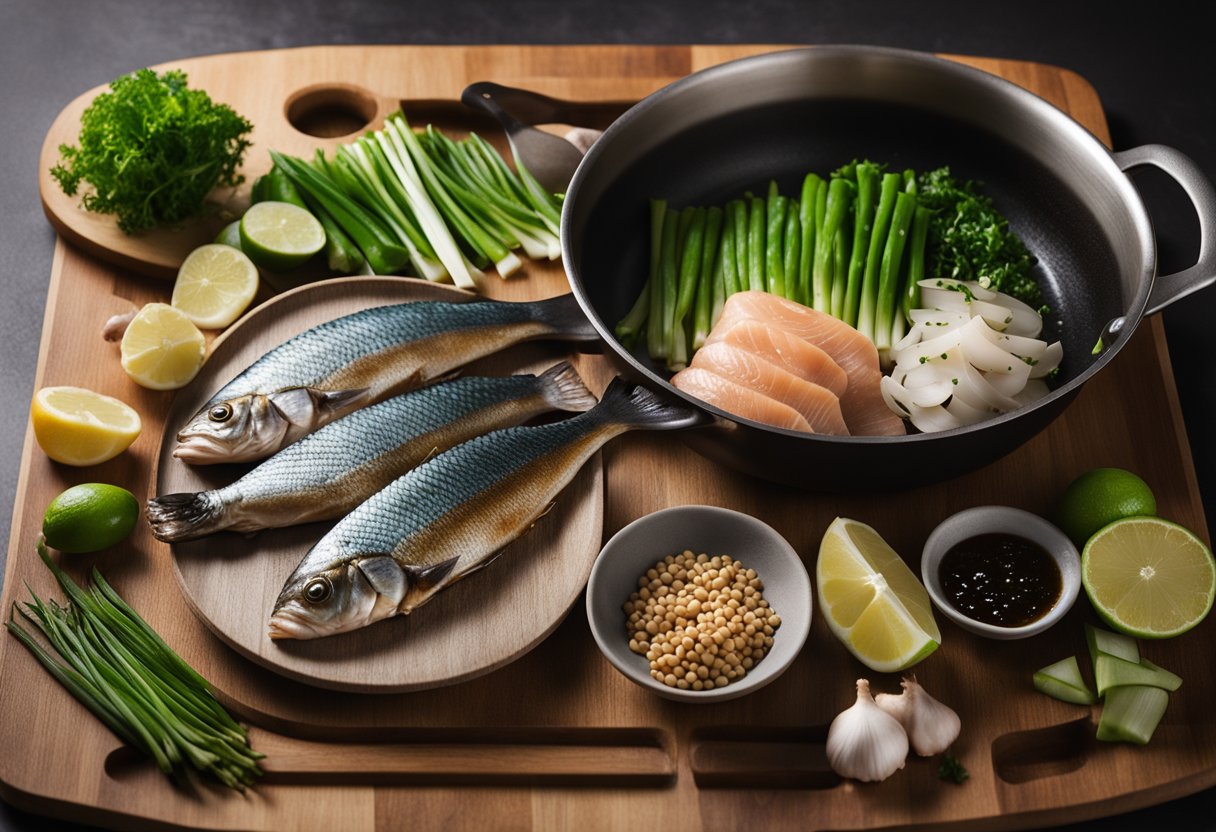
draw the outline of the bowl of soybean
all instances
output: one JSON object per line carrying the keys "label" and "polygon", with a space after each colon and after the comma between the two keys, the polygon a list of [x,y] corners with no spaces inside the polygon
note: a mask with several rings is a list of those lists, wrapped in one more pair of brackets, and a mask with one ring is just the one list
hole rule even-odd
{"label": "bowl of soybean", "polygon": [[[668,699],[698,703],[719,702],[744,696],[776,680],[794,661],[809,635],[813,596],[809,575],[797,552],[775,529],[749,515],[720,507],[692,505],[664,509],[639,518],[617,532],[603,548],[592,569],[587,588],[586,609],[593,636],[607,659],[626,677],[655,694]],[[657,594],[680,596],[679,615],[666,629],[659,623],[678,609],[652,611],[630,625],[631,595],[654,584],[650,599],[638,597],[643,606]],[[657,679],[652,672],[660,644],[671,644],[671,659],[664,659]],[[736,650],[728,643],[735,638],[744,640]],[[653,618],[656,623],[648,634],[644,625]],[[645,633],[648,641],[639,645],[637,635]]]}

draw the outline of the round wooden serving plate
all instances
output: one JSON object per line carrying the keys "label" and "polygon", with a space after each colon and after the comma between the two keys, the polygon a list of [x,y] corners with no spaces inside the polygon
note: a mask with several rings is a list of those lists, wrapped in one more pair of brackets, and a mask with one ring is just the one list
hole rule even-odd
{"label": "round wooden serving plate", "polygon": [[[485,674],[524,655],[558,626],[583,589],[601,542],[603,481],[599,454],[580,471],[549,514],[490,567],[455,584],[417,611],[364,629],[319,640],[271,642],[266,625],[281,586],[307,551],[333,524],[317,523],[243,536],[228,532],[170,546],[176,574],[190,607],[216,635],[246,657],[285,676],[322,687],[355,692],[402,692],[448,685]],[[212,489],[232,481],[246,470],[246,466],[190,466],[171,456],[176,430],[221,386],[272,347],[318,323],[368,307],[420,300],[470,301],[474,295],[416,280],[371,277],[336,279],[306,286],[278,297],[258,308],[220,339],[198,377],[177,396],[166,422],[159,460],[157,494]],[[468,366],[467,374],[500,374],[538,371],[565,357],[560,347],[529,343]]]}

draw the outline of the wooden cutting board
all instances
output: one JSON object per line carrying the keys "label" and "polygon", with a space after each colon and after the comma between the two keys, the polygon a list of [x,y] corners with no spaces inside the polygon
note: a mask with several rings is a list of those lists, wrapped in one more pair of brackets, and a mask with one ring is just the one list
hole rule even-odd
{"label": "wooden cutting board", "polygon": [[[1081,625],[1094,617],[1084,600],[1054,630],[1026,641],[999,643],[973,637],[943,621],[943,647],[916,669],[921,682],[960,713],[965,728],[955,750],[972,774],[959,788],[936,779],[936,762],[915,759],[882,785],[842,784],[826,767],[823,743],[832,716],[851,703],[854,678],[868,674],[876,690],[896,691],[897,677],[866,672],[832,637],[818,616],[804,650],[785,676],[752,696],[701,708],[657,699],[620,676],[596,650],[580,606],[535,650],[489,675],[441,690],[378,696],[333,693],[284,679],[226,649],[189,610],[174,579],[167,551],[141,528],[129,541],[97,558],[69,559],[79,576],[93,561],[174,648],[204,674],[251,729],[253,745],[267,754],[265,783],[245,798],[211,787],[186,795],[126,749],[49,678],[16,641],[0,637],[0,795],[30,811],[125,828],[388,830],[403,826],[518,829],[666,827],[684,829],[1020,829],[1108,815],[1171,799],[1216,784],[1216,666],[1210,661],[1216,616],[1178,640],[1142,645],[1145,655],[1185,678],[1151,744],[1144,748],[1095,743],[1096,710],[1058,703],[1032,691],[1030,673],[1050,661],[1085,651]],[[731,506],[770,522],[812,566],[819,539],[833,516],[846,515],[871,523],[914,565],[926,534],[943,517],[967,506],[1001,502],[1046,514],[1070,478],[1095,466],[1120,466],[1139,472],[1155,490],[1161,514],[1208,535],[1159,318],[1149,319],[1109,369],[1090,382],[1065,414],[1023,449],[977,473],[937,486],[868,498],[798,493],[726,472],[665,437],[625,436],[604,451],[604,536],[650,510],[689,502]],[[260,148],[312,146],[280,118],[292,93],[318,84],[353,85],[374,95],[420,102],[454,118],[454,100],[467,82],[489,79],[575,100],[629,101],[693,70],[776,47],[331,47],[219,56],[177,62],[196,84],[248,114],[270,112],[255,137]],[[54,260],[36,385],[79,384],[121,397],[143,413],[146,430],[130,451],[108,464],[83,471],[50,464],[27,432],[5,579],[5,604],[25,597],[24,582],[41,594],[58,595],[33,550],[44,505],[64,486],[94,480],[121,483],[141,496],[151,494],[161,426],[171,396],[134,387],[118,368],[116,350],[96,335],[106,316],[167,295],[166,285],[100,261],[60,242]],[[958,59],[1013,80],[1068,111],[1100,137],[1107,137],[1101,106],[1091,86],[1072,72],[1034,63]],[[490,286],[492,293],[517,299],[561,285],[559,268],[530,265],[528,278]],[[604,373],[591,359],[581,370]]]}

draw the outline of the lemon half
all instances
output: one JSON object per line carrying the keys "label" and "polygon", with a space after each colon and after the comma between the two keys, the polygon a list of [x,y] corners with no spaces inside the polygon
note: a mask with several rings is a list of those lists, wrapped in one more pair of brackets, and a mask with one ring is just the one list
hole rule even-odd
{"label": "lemon half", "polygon": [[142,426],[138,412],[117,399],[80,387],[57,386],[44,388],[36,392],[31,405],[31,417],[36,440],[45,453],[55,461],[74,466],[87,466],[99,464],[113,458],[128,448],[140,434]]}
{"label": "lemon half", "polygon": [[205,338],[196,326],[182,311],[167,304],[152,303],[144,306],[128,325],[121,342],[121,364],[126,373],[137,383],[147,388],[157,390],[171,390],[180,388],[193,379],[202,365],[205,353]]}

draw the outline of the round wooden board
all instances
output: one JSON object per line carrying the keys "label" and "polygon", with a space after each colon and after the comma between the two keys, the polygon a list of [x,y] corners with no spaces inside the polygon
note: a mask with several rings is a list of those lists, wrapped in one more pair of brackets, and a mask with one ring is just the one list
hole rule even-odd
{"label": "round wooden board", "polygon": [[[285,676],[334,690],[386,693],[426,689],[463,681],[489,672],[524,655],[558,626],[584,587],[601,542],[603,477],[599,454],[580,471],[549,514],[490,567],[463,580],[415,612],[350,633],[312,641],[270,641],[266,624],[280,587],[310,547],[333,524],[313,524],[244,536],[228,533],[170,546],[175,570],[189,605],[214,633],[246,657]],[[159,459],[157,494],[210,489],[233,481],[245,466],[189,466],[171,456],[175,432],[215,390],[276,344],[320,322],[372,306],[418,300],[466,300],[474,297],[454,289],[402,278],[344,278],[310,285],[280,296],[257,309],[219,340],[199,376],[177,396],[166,423]],[[538,371],[566,356],[559,345],[526,344],[468,366],[469,375]]]}

